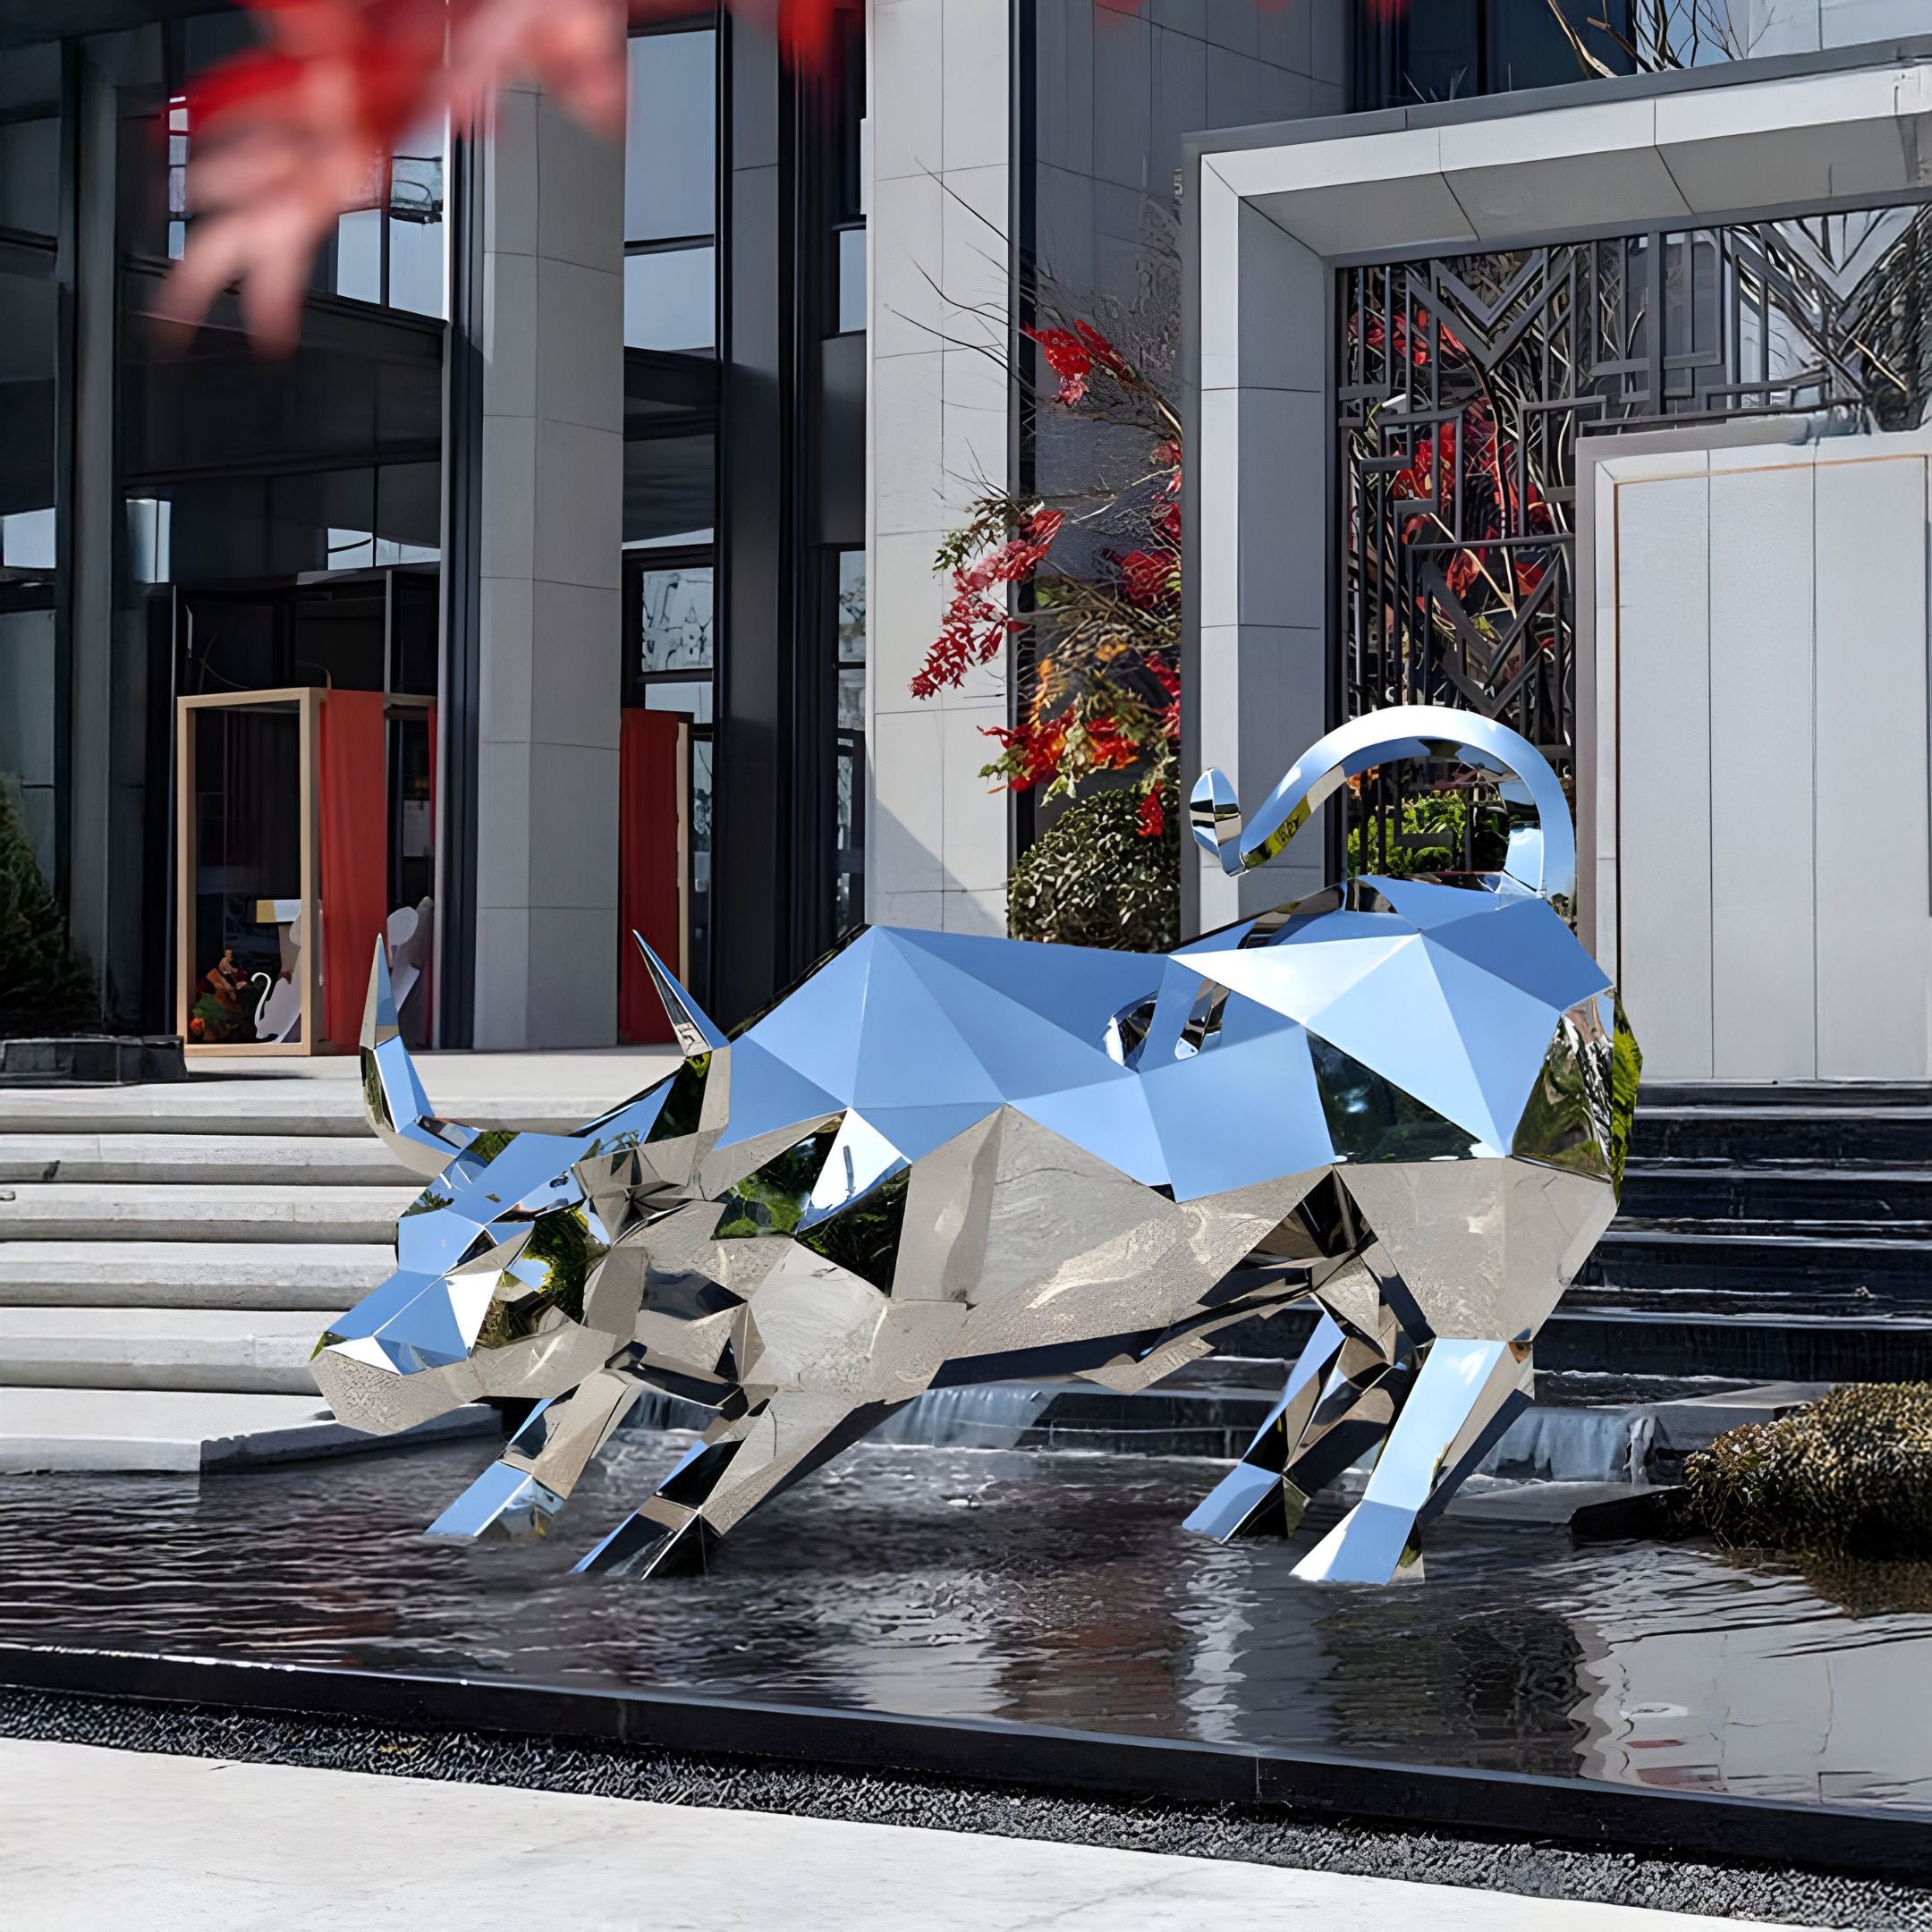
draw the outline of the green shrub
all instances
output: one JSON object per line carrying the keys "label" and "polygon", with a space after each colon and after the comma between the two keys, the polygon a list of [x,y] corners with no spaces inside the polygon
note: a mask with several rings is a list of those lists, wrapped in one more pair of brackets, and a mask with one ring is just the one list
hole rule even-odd
{"label": "green shrub", "polygon": [[1013,937],[1089,946],[1151,952],[1169,950],[1179,944],[1179,800],[1173,791],[1164,792],[1165,827],[1158,836],[1142,837],[1138,827],[1142,804],[1140,792],[1123,789],[1090,792],[1069,804],[1021,858],[1008,886],[1009,929]]}
{"label": "green shrub", "polygon": [[1844,1385],[1818,1402],[1767,1422],[1734,1428],[1686,1461],[1684,1485],[1703,1528],[1723,1543],[1786,1550],[1808,1555],[1891,1560],[1932,1559],[1932,1384]]}
{"label": "green shrub", "polygon": [[97,1030],[99,1020],[89,971],[72,943],[57,901],[47,884],[28,839],[10,785],[0,780],[0,1038],[56,1035]]}

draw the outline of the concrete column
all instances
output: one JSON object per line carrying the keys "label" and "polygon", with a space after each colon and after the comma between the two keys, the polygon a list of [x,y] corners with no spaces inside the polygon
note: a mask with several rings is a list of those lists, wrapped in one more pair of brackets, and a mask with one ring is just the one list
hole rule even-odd
{"label": "concrete column", "polygon": [[1008,245],[1010,51],[1006,0],[884,0],[873,8],[870,59],[869,584],[870,805],[867,853],[868,916],[881,923],[1004,934],[1008,801],[978,775],[996,751],[981,727],[1007,721],[1005,657],[939,698],[916,700],[907,688],[938,631],[946,593],[931,564],[942,534],[967,520],[973,498],[1006,487],[1008,386],[1002,369],[970,344],[1004,345],[1011,276]]}
{"label": "concrete column", "polygon": [[504,95],[484,165],[484,373],[481,502],[480,668],[474,1045],[480,1049],[610,1045],[616,1036],[623,439],[623,153],[526,89]]}

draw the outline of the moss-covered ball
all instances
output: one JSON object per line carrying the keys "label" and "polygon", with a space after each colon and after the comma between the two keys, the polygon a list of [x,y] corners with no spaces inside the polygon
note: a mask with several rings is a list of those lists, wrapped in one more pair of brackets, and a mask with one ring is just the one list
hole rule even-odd
{"label": "moss-covered ball", "polygon": [[1686,1460],[1685,1486],[1702,1527],[1722,1542],[1821,1555],[1889,1560],[1932,1560],[1932,1384],[1841,1385],[1818,1401],[1774,1420],[1734,1428]]}

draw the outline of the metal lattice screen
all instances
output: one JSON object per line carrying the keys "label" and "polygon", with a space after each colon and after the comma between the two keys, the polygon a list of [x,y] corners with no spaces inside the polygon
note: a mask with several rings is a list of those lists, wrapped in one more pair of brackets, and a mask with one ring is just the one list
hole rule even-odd
{"label": "metal lattice screen", "polygon": [[[1339,275],[1338,431],[1343,562],[1337,681],[1342,717],[1405,702],[1455,704],[1507,722],[1544,750],[1567,778],[1573,766],[1575,702],[1574,527],[1577,436],[1666,423],[1790,411],[1840,412],[1843,427],[1900,429],[1918,426],[1932,387],[1932,208],[1919,206],[1352,268]],[[1401,870],[1496,862],[1501,815],[1407,768],[1366,781],[1349,809],[1350,869]]]}

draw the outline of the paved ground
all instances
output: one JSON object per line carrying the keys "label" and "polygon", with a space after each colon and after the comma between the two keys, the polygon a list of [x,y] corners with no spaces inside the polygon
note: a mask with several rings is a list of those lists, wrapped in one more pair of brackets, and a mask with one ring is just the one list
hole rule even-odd
{"label": "paved ground", "polygon": [[583,1932],[1093,1932],[1348,1927],[1348,1932],[1648,1932],[1748,1923],[1160,1854],[893,1826],[15,1740],[0,1741],[0,1856],[10,1932],[357,1932],[396,1925],[419,1932],[484,1932],[542,1924]]}

